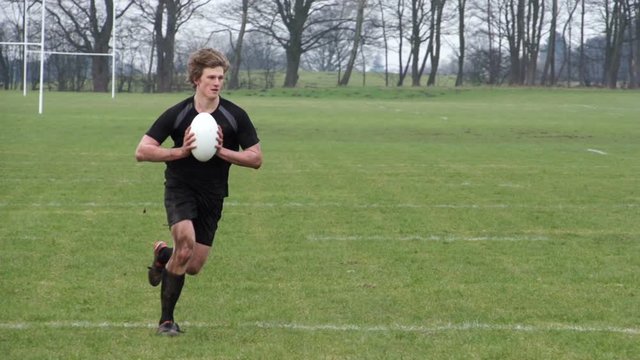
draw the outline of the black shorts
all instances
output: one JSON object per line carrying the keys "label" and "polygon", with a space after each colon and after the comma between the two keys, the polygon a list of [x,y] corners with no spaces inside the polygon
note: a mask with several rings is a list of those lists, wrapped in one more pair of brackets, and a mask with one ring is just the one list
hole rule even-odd
{"label": "black shorts", "polygon": [[215,235],[222,213],[224,198],[205,196],[189,185],[176,179],[167,179],[165,182],[165,207],[167,215],[167,220],[170,227],[179,222],[185,220],[191,220],[194,227],[196,238],[196,242],[210,247],[213,243]]}

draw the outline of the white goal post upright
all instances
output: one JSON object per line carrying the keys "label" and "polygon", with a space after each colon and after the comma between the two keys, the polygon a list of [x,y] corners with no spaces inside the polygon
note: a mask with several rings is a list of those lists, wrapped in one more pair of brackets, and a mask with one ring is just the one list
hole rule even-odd
{"label": "white goal post upright", "polygon": [[45,18],[46,4],[46,0],[42,0],[41,15],[41,31],[40,54],[40,75],[39,98],[39,114],[43,114],[43,89],[44,67],[44,54],[45,32]]}
{"label": "white goal post upright", "polygon": [[27,4],[27,0],[24,0],[24,31],[23,40],[24,44],[23,49],[23,96],[27,96],[27,65],[28,49],[27,44],[28,38],[27,33],[28,35],[28,21]]}
{"label": "white goal post upright", "polygon": [[115,77],[116,65],[115,67],[116,61],[116,0],[112,0],[112,78],[111,85],[112,95],[112,99],[115,98]]}

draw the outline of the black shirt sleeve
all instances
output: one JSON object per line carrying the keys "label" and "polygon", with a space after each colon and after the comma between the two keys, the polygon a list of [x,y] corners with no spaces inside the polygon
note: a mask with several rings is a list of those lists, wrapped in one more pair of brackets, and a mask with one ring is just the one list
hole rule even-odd
{"label": "black shirt sleeve", "polygon": [[[176,131],[175,124],[176,119],[180,110],[186,106],[186,102],[191,100],[190,97],[168,109],[158,117],[158,119],[154,122],[146,133],[146,135],[150,136],[161,144],[170,136],[172,136],[176,139],[182,139],[182,136],[177,136],[173,133]],[[180,143],[175,145],[181,145]]]}
{"label": "black shirt sleeve", "polygon": [[221,98],[222,104],[232,115],[237,123],[237,130],[235,136],[238,145],[243,149],[250,147],[258,143],[259,139],[255,128],[247,113],[243,109],[232,102]]}
{"label": "black shirt sleeve", "polygon": [[258,143],[259,139],[257,135],[257,132],[247,113],[242,110],[239,118],[238,125],[238,139],[240,146],[244,149],[248,148]]}

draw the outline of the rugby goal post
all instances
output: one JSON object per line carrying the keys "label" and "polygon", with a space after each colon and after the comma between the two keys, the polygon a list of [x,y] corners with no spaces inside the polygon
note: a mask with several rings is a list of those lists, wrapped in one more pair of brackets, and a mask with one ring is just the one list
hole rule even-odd
{"label": "rugby goal post", "polygon": [[[41,27],[40,42],[33,43],[28,41],[28,9],[27,4],[28,0],[24,0],[24,33],[22,42],[0,42],[0,45],[8,45],[23,46],[23,97],[27,94],[27,61],[29,53],[39,53],[40,57],[39,71],[40,75],[39,92],[39,114],[43,114],[43,108],[44,70],[45,54],[50,55],[85,56],[107,56],[112,58],[111,87],[111,97],[115,99],[115,73],[116,51],[116,0],[112,0],[113,4],[113,24],[111,38],[111,53],[94,53],[72,52],[66,52],[50,51],[45,49],[46,17],[46,0],[42,0],[41,11]],[[39,50],[29,50],[29,46],[39,46]]]}

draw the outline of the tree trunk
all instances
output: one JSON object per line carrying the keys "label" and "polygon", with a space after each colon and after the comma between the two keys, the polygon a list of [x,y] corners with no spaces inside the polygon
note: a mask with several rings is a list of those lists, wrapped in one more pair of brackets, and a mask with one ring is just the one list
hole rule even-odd
{"label": "tree trunk", "polygon": [[493,9],[491,0],[486,0],[487,12],[487,26],[488,48],[488,73],[488,83],[491,85],[495,83],[496,79],[496,73],[494,63],[494,35],[492,23],[493,23],[493,14],[492,9]]}
{"label": "tree trunk", "polygon": [[0,46],[0,81],[1,79],[5,90],[8,90],[9,88],[10,69],[9,64],[10,62],[7,60],[3,54],[3,48],[4,47]]}
{"label": "tree trunk", "polygon": [[[69,4],[60,0],[56,1],[62,11],[60,14],[49,9],[49,13],[57,24],[62,37],[78,52],[108,54],[110,47],[109,43],[111,38],[113,26],[114,2],[110,0],[104,0],[104,22],[100,23],[98,7],[95,0],[90,0],[84,9],[79,3]],[[109,56],[90,56],[91,62],[93,91],[100,92],[107,92],[110,81]],[[129,3],[120,15],[129,7]]]}
{"label": "tree trunk", "polygon": [[241,24],[234,50],[234,54],[233,63],[231,67],[231,72],[229,80],[226,86],[230,89],[238,89],[240,86],[239,77],[242,58],[243,42],[247,24],[248,20],[248,16],[249,0],[242,0],[242,9]]}
{"label": "tree trunk", "polygon": [[[94,52],[108,54],[110,47],[109,43],[112,35],[113,24],[114,2],[109,0],[104,1],[106,11],[104,24],[99,27],[97,14],[92,16],[91,23],[94,33]],[[110,58],[106,56],[94,56],[92,59],[92,65],[93,87],[95,92],[105,92],[109,90],[109,86],[111,75],[110,63]],[[115,48],[111,51],[115,53]],[[113,62],[116,58],[111,58]]]}
{"label": "tree trunk", "polygon": [[111,73],[109,63],[109,58],[105,56],[92,56],[92,68],[93,90],[95,92],[107,92],[109,89],[109,85]]}
{"label": "tree trunk", "polygon": [[558,4],[557,0],[552,0],[552,15],[550,28],[550,32],[547,51],[547,55],[543,74],[542,83],[546,85],[551,86],[555,85],[556,81],[556,76],[555,65],[556,59],[555,55],[556,49],[556,32],[557,26],[558,8]]}
{"label": "tree trunk", "polygon": [[346,69],[342,77],[339,82],[339,86],[344,86],[348,85],[358,52],[358,49],[361,45],[362,40],[361,40],[363,21],[364,23],[364,10],[367,4],[367,0],[358,0],[356,20],[353,43]]}
{"label": "tree trunk", "polygon": [[403,86],[404,82],[404,78],[405,79],[408,72],[409,65],[411,61],[412,57],[412,56],[411,52],[407,61],[405,65],[400,64],[399,75],[397,85],[399,87]]}
{"label": "tree trunk", "polygon": [[568,32],[568,41],[565,42],[564,56],[561,69],[557,73],[561,74],[566,64],[567,70],[567,86],[571,87],[572,70],[572,24],[574,15],[580,0],[574,0],[575,2],[572,7],[568,8],[569,13],[561,34],[561,39],[567,39],[567,30]]}
{"label": "tree trunk", "polygon": [[[400,87],[403,86],[405,76],[408,70],[408,61],[405,67],[403,59],[404,37],[405,37],[404,30],[404,23],[403,19],[404,9],[404,1],[398,0],[396,10],[396,17],[398,21],[397,25],[398,33],[398,73],[398,80],[396,86]],[[411,58],[411,55],[408,57]]]}
{"label": "tree trunk", "polygon": [[154,25],[156,44],[157,69],[156,88],[156,92],[169,92],[173,90],[174,86],[174,63],[175,41],[175,36],[177,29],[177,18],[178,0],[160,0],[156,9]]}
{"label": "tree trunk", "polygon": [[388,56],[388,52],[389,52],[387,32],[386,21],[385,21],[383,4],[382,0],[379,0],[380,13],[382,30],[382,34],[384,46],[385,69],[384,73],[385,79],[385,87],[389,87],[389,79]]}
{"label": "tree trunk", "polygon": [[[311,13],[311,6],[320,0],[298,0],[292,1],[274,0],[273,4],[277,9],[270,17],[268,25],[262,24],[264,31],[271,32],[277,40],[282,44],[285,49],[287,65],[284,83],[283,87],[296,87],[299,76],[298,73],[302,54],[310,49],[315,43],[319,42],[323,35],[331,31],[330,29],[318,30],[311,30],[305,26]],[[281,19],[289,35],[288,39],[281,38],[278,34],[273,34],[273,18],[277,16]],[[305,31],[311,31],[311,33],[305,33]],[[335,26],[331,28],[335,30]]]}
{"label": "tree trunk", "polygon": [[[417,0],[411,0],[411,40],[410,42],[412,63],[411,61],[412,81],[412,86],[420,86],[420,81],[422,74],[422,72],[419,66],[420,54],[420,48],[423,41],[421,37],[421,24],[423,20],[423,16],[419,16],[424,13],[424,2]],[[431,23],[433,23],[432,19]]]}
{"label": "tree trunk", "polygon": [[630,79],[629,88],[635,89],[638,88],[640,80],[640,1],[635,1],[635,13],[632,15],[635,20],[635,24],[631,27],[635,30],[635,34],[632,34],[631,49],[629,69],[630,67]]}
{"label": "tree trunk", "polygon": [[154,86],[155,82],[153,80],[153,74],[152,69],[153,71],[154,56],[156,44],[155,41],[151,44],[151,47],[149,55],[149,66],[147,72],[146,77],[144,81],[143,92],[150,93],[151,93],[155,92],[155,88]]}
{"label": "tree trunk", "polygon": [[618,73],[621,61],[624,36],[628,22],[629,9],[625,0],[614,0],[614,6],[609,16],[609,20],[606,33],[607,37],[607,47],[605,57],[605,79],[604,83],[611,89],[617,88]]}
{"label": "tree trunk", "polygon": [[585,32],[584,34],[585,26],[585,14],[586,16],[585,0],[581,0],[581,9],[580,32],[580,40],[579,63],[578,67],[579,73],[579,80],[581,85],[586,86],[590,85],[589,81],[586,79],[585,56]]}
{"label": "tree trunk", "polygon": [[301,53],[301,49],[299,45],[295,47],[293,44],[286,49],[287,66],[285,78],[283,87],[287,87],[292,88],[296,87],[299,77],[298,72],[300,63]]}
{"label": "tree trunk", "polygon": [[521,85],[523,82],[523,77],[522,66],[523,62],[521,56],[521,52],[523,47],[524,21],[524,16],[525,0],[510,0],[505,10],[505,21],[506,35],[509,47],[510,68],[509,79],[509,85]]}
{"label": "tree trunk", "polygon": [[525,52],[523,55],[524,59],[524,83],[527,85],[535,85],[536,80],[537,66],[541,39],[542,27],[544,19],[545,4],[545,0],[533,0],[528,2],[528,15],[529,20],[527,24],[528,31],[525,34],[524,48]]}
{"label": "tree trunk", "polygon": [[459,46],[458,67],[455,85],[457,88],[463,85],[464,72],[465,44],[465,33],[464,35],[465,27],[465,14],[466,0],[458,0],[458,8],[459,24],[458,28]]}
{"label": "tree trunk", "polygon": [[441,34],[442,18],[445,2],[445,0],[433,0],[436,4],[435,8],[436,14],[432,15],[436,17],[435,22],[434,32],[432,36],[434,40],[434,50],[431,54],[431,69],[429,77],[427,82],[427,86],[431,86],[435,85],[436,78],[439,65],[441,45]]}

